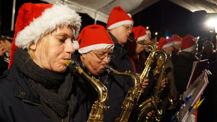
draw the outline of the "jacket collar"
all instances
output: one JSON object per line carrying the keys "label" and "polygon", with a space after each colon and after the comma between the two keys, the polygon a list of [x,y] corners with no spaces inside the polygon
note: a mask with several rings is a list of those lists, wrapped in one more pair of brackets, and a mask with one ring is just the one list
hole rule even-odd
{"label": "jacket collar", "polygon": [[33,103],[40,104],[40,101],[38,96],[32,89],[27,78],[27,77],[23,76],[25,75],[23,74],[17,70],[17,68],[13,65],[12,65],[9,71],[9,74],[8,74],[11,79],[12,77],[13,85],[12,83],[13,88],[13,92],[14,96],[25,101],[29,101],[29,103]]}

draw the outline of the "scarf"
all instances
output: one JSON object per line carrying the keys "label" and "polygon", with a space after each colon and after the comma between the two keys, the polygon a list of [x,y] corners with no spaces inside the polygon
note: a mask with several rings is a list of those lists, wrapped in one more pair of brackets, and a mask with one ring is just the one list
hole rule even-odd
{"label": "scarf", "polygon": [[40,68],[38,65],[33,62],[26,50],[21,49],[17,49],[15,52],[14,57],[14,63],[18,70],[21,72],[29,79],[28,82],[32,88],[38,94],[41,103],[46,105],[60,117],[63,118],[67,116],[67,112],[69,112],[69,116],[74,113],[75,107],[77,102],[75,96],[71,94],[73,82],[72,80],[73,78],[71,74],[71,73],[64,72],[66,73],[61,73],[55,72]]}

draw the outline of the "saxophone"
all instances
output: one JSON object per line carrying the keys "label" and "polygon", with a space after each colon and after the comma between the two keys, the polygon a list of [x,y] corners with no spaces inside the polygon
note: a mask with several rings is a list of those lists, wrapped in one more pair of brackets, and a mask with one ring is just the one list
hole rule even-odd
{"label": "saxophone", "polygon": [[122,109],[122,113],[121,111],[120,117],[116,118],[115,121],[116,122],[127,122],[128,120],[134,105],[134,101],[136,97],[138,90],[137,92],[137,88],[139,88],[140,84],[139,79],[137,74],[133,73],[130,71],[120,72],[116,70],[109,66],[107,66],[108,70],[113,72],[114,73],[119,75],[123,75],[128,76],[132,78],[134,82],[133,83],[133,87],[131,88],[130,89],[127,94],[125,98],[121,107]]}
{"label": "saxophone", "polygon": [[157,47],[156,43],[149,43],[148,46],[150,46],[152,48],[151,52],[148,57],[145,63],[145,67],[141,75],[127,71],[123,72],[119,72],[115,70],[110,67],[109,67],[113,72],[117,74],[122,75],[130,76],[133,80],[133,87],[131,87],[126,96],[124,100],[121,109],[122,107],[122,111],[120,115],[115,121],[118,122],[128,122],[129,118],[134,106],[135,101],[138,102],[140,97],[143,92],[143,89],[141,83],[142,85],[144,81],[148,76],[149,72],[151,68],[151,65],[153,62],[154,57]]}
{"label": "saxophone", "polygon": [[100,79],[97,79],[94,77],[89,76],[79,65],[77,62],[70,60],[71,61],[66,61],[69,66],[70,67],[74,69],[72,70],[77,72],[88,80],[97,92],[98,94],[98,98],[94,103],[91,108],[87,122],[103,122],[103,117],[104,119],[103,112],[103,111],[109,108],[109,107],[105,105],[105,103],[108,98],[108,91],[105,85],[98,80]]}
{"label": "saxophone", "polygon": [[[169,98],[166,98],[167,100],[164,100],[164,98],[162,98],[163,93],[164,89],[164,88],[161,87],[161,82],[166,76],[165,68],[165,64],[167,60],[167,55],[165,52],[161,51],[159,51],[155,52],[159,55],[157,55],[157,60],[155,69],[153,71],[153,76],[157,78],[157,82],[155,86],[154,87],[153,93],[151,97],[146,100],[139,105],[140,111],[138,115],[138,120],[139,122],[142,121],[148,122],[153,121],[157,121],[157,122],[161,121],[162,115],[163,115],[166,108],[165,107],[168,102],[168,99],[171,104],[173,101],[173,100]],[[154,111],[154,116],[153,114],[150,118],[147,114],[152,111]]]}

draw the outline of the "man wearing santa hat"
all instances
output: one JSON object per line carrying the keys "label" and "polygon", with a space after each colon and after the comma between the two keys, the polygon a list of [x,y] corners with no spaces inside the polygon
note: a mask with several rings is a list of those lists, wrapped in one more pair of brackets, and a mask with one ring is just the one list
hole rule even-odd
{"label": "man wearing santa hat", "polygon": [[[186,90],[187,85],[192,71],[193,63],[193,62],[197,60],[197,59],[195,55],[196,49],[196,42],[195,37],[189,34],[188,34],[182,38],[182,41],[181,50],[180,50],[178,55],[176,55],[173,61],[174,69],[174,75],[175,83],[177,90],[177,96],[179,97],[177,106],[176,107],[178,111],[183,103],[183,99],[182,96],[183,94]],[[174,113],[176,113],[175,111]]]}
{"label": "man wearing santa hat", "polygon": [[186,89],[187,84],[191,74],[193,63],[193,62],[197,60],[195,54],[196,48],[196,44],[195,37],[192,37],[194,36],[187,34],[189,35],[184,36],[182,42],[181,51],[180,51],[178,56],[175,57],[177,58],[173,61],[174,69],[174,73],[175,83],[177,87],[178,95],[181,95]]}
{"label": "man wearing santa hat", "polygon": [[[109,16],[106,26],[112,39],[115,44],[115,45],[111,59],[110,65],[116,70],[121,72],[130,71],[134,72],[134,68],[133,65],[130,60],[127,49],[126,49],[125,45],[127,42],[128,37],[132,31],[133,24],[134,22],[132,18],[119,6],[113,8]],[[132,81],[130,77],[124,76],[114,74],[112,78],[113,83],[114,82],[113,86],[113,90],[110,97],[110,101],[108,101],[108,104],[111,104],[110,108],[105,114],[105,119],[109,122],[114,121],[116,117],[119,117],[121,110],[122,103],[124,99],[126,94],[131,86],[132,86]]]}
{"label": "man wearing santa hat", "polygon": [[168,38],[162,37],[159,39],[158,46],[158,50],[162,50],[166,52],[166,54],[171,55],[173,50],[174,50],[173,45],[174,47],[174,44],[172,40],[172,38]]}
{"label": "man wearing santa hat", "polygon": [[[126,47],[126,44],[128,40],[128,38],[132,31],[134,21],[133,20],[130,15],[125,12],[120,6],[115,6],[112,10],[109,16],[106,27],[115,45],[113,51],[110,64],[113,68],[120,72],[131,71],[136,73],[135,68],[132,63]],[[114,82],[112,86],[112,92],[110,96],[110,101],[107,103],[111,105],[109,110],[105,113],[105,118],[107,122],[110,122],[115,120],[115,118],[120,116],[121,108],[123,101],[125,98],[125,96],[131,86],[132,87],[133,80],[127,76],[126,76],[114,74],[111,76],[111,81]],[[144,89],[149,84],[145,81],[142,85]],[[149,80],[144,79],[147,81]]]}
{"label": "man wearing santa hat", "polygon": [[146,43],[147,44],[151,42],[150,37],[151,39],[150,35],[151,37],[151,32],[142,26],[140,24],[139,26],[133,27],[132,32],[133,38],[136,40],[129,40],[126,45],[127,47],[128,52],[131,60],[135,68],[135,70],[137,73],[141,73],[143,70],[145,66],[144,67],[144,63],[147,57],[146,58],[144,50],[147,50],[148,52],[148,48],[147,45],[143,45]]}
{"label": "man wearing santa hat", "polygon": [[10,60],[10,68],[8,72],[4,77],[0,79],[0,121],[5,122],[68,122],[76,118],[76,109],[79,104],[76,88],[77,81],[72,80],[73,74],[68,69],[66,60],[71,59],[71,55],[75,50],[74,45],[72,40],[76,39],[81,25],[81,17],[73,10],[67,6],[58,4],[58,5],[40,3],[36,4],[26,3],[19,9],[15,27],[15,32],[12,44],[12,48]]}
{"label": "man wearing santa hat", "polygon": [[[110,98],[110,93],[112,82],[109,81],[109,76],[108,72],[105,72],[106,66],[110,61],[112,51],[114,47],[114,44],[106,29],[102,26],[101,25],[93,24],[94,25],[89,25],[83,28],[79,36],[78,41],[80,45],[78,51],[74,54],[72,55],[72,59],[78,63],[84,70],[86,72],[91,76],[92,76],[100,80],[107,88],[109,92],[108,96],[108,100],[112,98]],[[79,94],[85,94],[85,97],[81,97],[78,101],[83,101],[80,108],[79,112],[83,112],[77,114],[82,115],[81,118],[80,118],[75,121],[87,121],[87,118],[89,114],[90,109],[95,100],[97,100],[97,92],[91,84],[89,80],[89,83],[86,78],[83,77],[77,73],[75,78],[80,84],[80,90]],[[104,113],[108,110],[105,109],[103,113]],[[104,121],[106,121],[105,118]]]}
{"label": "man wearing santa hat", "polygon": [[175,34],[173,34],[172,37],[171,37],[174,44],[173,47],[174,45],[174,52],[173,50],[174,55],[177,55],[179,52],[181,48],[182,43],[182,39],[179,35]]}

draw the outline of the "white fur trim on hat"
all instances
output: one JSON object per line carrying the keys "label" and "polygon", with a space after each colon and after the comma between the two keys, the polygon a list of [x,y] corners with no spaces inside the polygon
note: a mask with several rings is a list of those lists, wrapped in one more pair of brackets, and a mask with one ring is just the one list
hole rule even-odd
{"label": "white fur trim on hat", "polygon": [[172,42],[176,45],[181,44],[183,42],[179,41]]}
{"label": "white fur trim on hat", "polygon": [[118,27],[122,25],[127,25],[125,24],[133,25],[133,21],[129,20],[123,20],[125,21],[121,21],[113,24],[108,27],[108,30],[110,30],[114,28]]}
{"label": "white fur trim on hat", "polygon": [[104,49],[113,49],[114,47],[114,45],[112,44],[97,44],[93,45],[81,48],[78,50],[80,54],[87,53],[93,50]]}
{"label": "white fur trim on hat", "polygon": [[138,37],[137,41],[147,40],[148,39],[148,35],[147,34],[139,37]]}
{"label": "white fur trim on hat", "polygon": [[195,50],[196,48],[196,44],[194,44],[194,45],[188,48],[182,50],[182,51],[191,52]]}
{"label": "white fur trim on hat", "polygon": [[164,48],[169,47],[173,45],[173,43],[169,43],[162,46],[162,48]]}
{"label": "white fur trim on hat", "polygon": [[33,22],[32,22],[22,30],[18,33],[15,41],[16,45],[17,46],[24,49],[29,47],[29,45],[32,41],[33,42],[36,44],[39,39],[50,32],[51,32],[57,28],[55,27],[67,25],[72,25],[74,28],[74,33],[76,38],[80,29],[81,23],[81,18],[75,11],[68,7],[67,6],[58,4],[59,5],[54,5],[50,8],[47,8],[42,14],[42,15],[37,18],[33,19]]}

